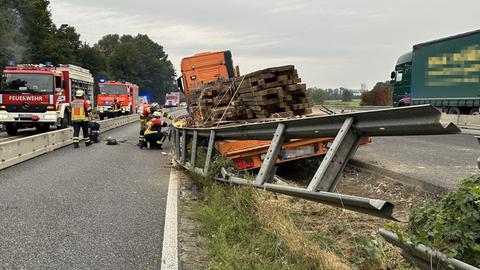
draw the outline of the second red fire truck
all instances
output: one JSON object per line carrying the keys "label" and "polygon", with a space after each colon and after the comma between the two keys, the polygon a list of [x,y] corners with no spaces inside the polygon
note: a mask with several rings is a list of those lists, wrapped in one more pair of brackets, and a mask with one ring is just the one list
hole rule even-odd
{"label": "second red fire truck", "polygon": [[82,90],[86,93],[86,98],[93,104],[94,99],[93,94],[93,78],[89,70],[77,66],[65,64],[54,68],[51,64],[43,65],[32,65],[28,64],[20,65],[12,65],[6,67],[2,75],[0,86],[0,123],[5,126],[8,134],[14,136],[20,128],[34,127],[40,131],[48,131],[51,125],[60,128],[64,128],[70,125],[70,102],[73,98],[76,90]]}
{"label": "second red fire truck", "polygon": [[106,117],[111,118],[119,115],[115,111],[114,113],[113,105],[115,98],[120,104],[120,115],[127,115],[136,112],[138,106],[137,102],[138,102],[139,89],[138,85],[128,82],[107,81],[105,82],[99,82],[99,93],[97,97],[97,112],[101,121]]}

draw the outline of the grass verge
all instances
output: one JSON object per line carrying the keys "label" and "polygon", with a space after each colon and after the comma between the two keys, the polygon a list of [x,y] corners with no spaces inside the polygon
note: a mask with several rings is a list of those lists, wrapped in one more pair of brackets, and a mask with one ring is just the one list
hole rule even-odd
{"label": "grass verge", "polygon": [[323,104],[324,105],[329,105],[346,106],[360,106],[360,99],[354,99],[350,101],[334,100],[325,100]]}
{"label": "grass verge", "polygon": [[[200,236],[205,239],[208,252],[208,269],[361,269],[415,269],[400,257],[399,250],[382,240],[375,232],[386,223],[382,219],[299,199],[245,187],[224,185],[210,179],[220,167],[227,167],[232,164],[227,160],[217,159],[212,164],[212,173],[206,178],[193,173],[189,173],[195,185],[200,186],[199,199],[194,202],[193,218],[200,223]],[[375,183],[375,187],[366,188],[378,194],[380,188],[384,187],[384,183]],[[363,185],[353,184],[355,180],[344,179],[347,185],[358,187]],[[390,190],[389,186],[385,184],[385,190]],[[357,177],[363,179],[365,174]],[[397,187],[395,194],[399,193]],[[367,181],[370,185],[373,181]]]}

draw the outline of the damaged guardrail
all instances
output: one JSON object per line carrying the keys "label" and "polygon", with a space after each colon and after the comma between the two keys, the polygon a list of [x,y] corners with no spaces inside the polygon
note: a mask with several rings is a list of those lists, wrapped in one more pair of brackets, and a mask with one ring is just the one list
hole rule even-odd
{"label": "damaged guardrail", "polygon": [[[72,139],[73,133],[73,128],[69,127],[69,128],[43,133],[6,142],[0,143],[0,170],[1,170],[14,165],[55,150],[73,143]],[[138,120],[139,118],[137,114],[127,116],[99,121],[101,126],[99,131],[104,132],[119,127]]]}
{"label": "damaged guardrail", "polygon": [[[430,105],[417,106],[324,116],[306,117],[296,119],[280,120],[268,122],[212,128],[174,128],[174,150],[176,159],[187,168],[204,174],[208,172],[212,157],[215,140],[232,140],[253,139],[272,140],[269,148],[254,182],[231,175],[224,171],[223,178],[217,177],[216,180],[243,185],[249,185],[268,190],[351,210],[393,220],[393,204],[385,201],[333,193],[337,183],[348,161],[355,153],[360,143],[365,137],[378,136],[395,136],[449,134],[460,133],[459,129],[453,124],[442,125],[439,120],[441,115],[439,111]],[[309,138],[318,138],[320,137],[336,137],[333,142],[307,188],[302,188],[270,184],[275,174],[275,162],[284,142],[290,139]],[[199,137],[209,137],[208,148],[204,168],[196,168],[196,155]],[[187,140],[190,135],[192,138],[190,159],[187,163]]]}
{"label": "damaged guardrail", "polygon": [[422,270],[441,269],[469,270],[479,270],[479,268],[473,266],[456,259],[452,258],[448,258],[445,254],[431,249],[421,244],[417,245],[412,245],[402,242],[396,234],[392,232],[388,231],[384,229],[380,229],[379,234],[388,242],[402,249],[402,256],[410,261]]}

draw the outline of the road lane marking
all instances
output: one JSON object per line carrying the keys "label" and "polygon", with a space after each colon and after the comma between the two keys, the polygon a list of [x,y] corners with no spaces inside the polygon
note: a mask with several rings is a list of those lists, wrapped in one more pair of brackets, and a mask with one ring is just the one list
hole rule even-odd
{"label": "road lane marking", "polygon": [[162,254],[162,259],[161,270],[177,270],[179,265],[178,260],[178,191],[178,172],[172,167],[170,174],[166,206],[165,222],[164,229],[163,241]]}

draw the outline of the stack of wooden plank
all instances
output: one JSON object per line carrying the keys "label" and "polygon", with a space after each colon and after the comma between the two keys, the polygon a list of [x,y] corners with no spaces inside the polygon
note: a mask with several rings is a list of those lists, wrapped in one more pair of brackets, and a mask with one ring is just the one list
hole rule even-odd
{"label": "stack of wooden plank", "polygon": [[[212,83],[204,86],[201,91],[196,91],[198,96],[195,102],[192,102],[200,117],[204,122],[208,121],[231,120],[243,119],[246,118],[246,111],[241,101],[237,100],[234,96],[235,90],[235,80],[220,79]],[[191,94],[190,98],[194,98]]]}
{"label": "stack of wooden plank", "polygon": [[292,64],[287,66],[275,67],[262,70],[247,74],[241,83],[238,88],[238,97],[243,103],[247,109],[252,111],[255,118],[268,118],[275,114],[285,115],[283,117],[308,114],[312,112],[312,101],[307,92],[305,84],[301,84],[301,80],[298,75],[297,71]]}
{"label": "stack of wooden plank", "polygon": [[287,66],[275,67],[257,71],[235,79],[228,80],[224,79],[220,79],[215,82],[206,85],[199,91],[194,91],[190,96],[191,103],[190,106],[194,113],[195,122],[205,124],[209,122],[231,121],[275,117],[282,118],[308,114],[312,112],[312,101],[306,90],[306,85],[302,84],[294,65]]}

